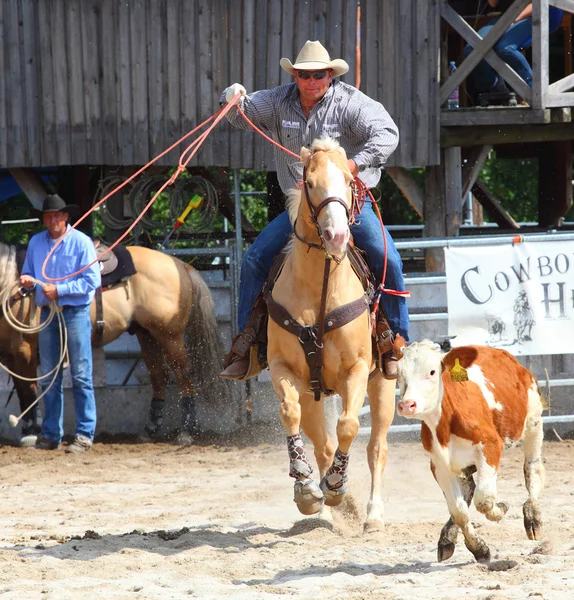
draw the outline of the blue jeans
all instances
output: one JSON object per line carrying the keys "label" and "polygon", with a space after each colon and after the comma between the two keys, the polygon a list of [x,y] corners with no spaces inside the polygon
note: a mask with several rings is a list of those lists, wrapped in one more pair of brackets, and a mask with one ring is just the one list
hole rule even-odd
{"label": "blue jeans", "polygon": [[[530,86],[532,85],[532,68],[520,50],[530,45],[532,41],[532,18],[527,18],[513,24],[509,28],[497,42],[493,48],[497,55],[505,62]],[[494,86],[497,80],[497,74],[486,61],[482,60],[475,68],[472,74],[473,82],[478,93],[486,92]],[[497,17],[477,31],[483,39],[497,22]],[[466,58],[473,50],[468,44],[463,51]]]}
{"label": "blue jeans", "polygon": [[[274,259],[286,244],[292,232],[292,228],[287,212],[283,212],[266,226],[244,255],[241,270],[238,315],[238,324],[240,332],[245,328],[253,303],[266,280]],[[384,242],[380,223],[372,207],[371,202],[366,202],[357,223],[350,228],[357,246],[367,253],[369,263],[374,272],[378,284],[381,280],[384,266]],[[390,325],[393,331],[402,335],[408,342],[409,320],[406,299],[404,298],[383,293],[381,301],[389,319]],[[405,289],[402,271],[402,261],[389,233],[385,229],[387,244],[387,270],[385,284],[387,288],[401,291]]]}
{"label": "blue jeans", "polygon": [[[75,434],[93,439],[96,425],[96,407],[92,377],[92,360],[90,306],[88,305],[74,307],[65,307],[62,311],[67,331],[68,350],[72,380],[76,420]],[[61,367],[54,383],[44,397],[45,411],[42,428],[42,435],[51,440],[61,442],[63,435],[64,394],[63,385],[63,371]],[[50,372],[56,365],[60,356],[59,321],[55,316],[50,325],[39,333],[40,370],[42,374]],[[43,390],[49,385],[53,376],[49,376],[41,382]],[[41,316],[43,322],[49,314],[48,308],[42,308]]]}

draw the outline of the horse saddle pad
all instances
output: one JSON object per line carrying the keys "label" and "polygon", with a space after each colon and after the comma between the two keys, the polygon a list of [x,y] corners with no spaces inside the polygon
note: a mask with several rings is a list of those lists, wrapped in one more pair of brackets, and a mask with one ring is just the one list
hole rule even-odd
{"label": "horse saddle pad", "polygon": [[119,282],[129,279],[136,271],[132,257],[126,247],[122,245],[118,245],[109,253],[102,255],[109,249],[108,245],[99,240],[94,240],[94,244],[98,257],[102,280],[102,288],[106,289]]}

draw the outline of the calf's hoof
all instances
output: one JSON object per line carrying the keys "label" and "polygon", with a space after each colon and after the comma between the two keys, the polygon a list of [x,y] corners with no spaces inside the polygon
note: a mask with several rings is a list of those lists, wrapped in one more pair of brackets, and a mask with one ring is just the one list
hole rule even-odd
{"label": "calf's hoof", "polygon": [[305,515],[311,515],[319,513],[324,503],[324,498],[323,493],[315,481],[311,479],[302,479],[296,481],[294,485],[294,500],[300,512]]}
{"label": "calf's hoof", "polygon": [[524,524],[527,536],[531,540],[537,540],[541,538],[542,532],[542,521],[540,508],[537,502],[528,499],[523,506]]}
{"label": "calf's hoof", "polygon": [[437,550],[437,561],[440,562],[447,560],[453,556],[455,549],[455,543],[451,542],[447,542],[443,544],[439,543]]}

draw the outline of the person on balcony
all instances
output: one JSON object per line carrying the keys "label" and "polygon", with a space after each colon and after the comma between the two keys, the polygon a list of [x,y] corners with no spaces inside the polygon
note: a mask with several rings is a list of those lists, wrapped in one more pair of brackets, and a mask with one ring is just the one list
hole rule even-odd
{"label": "person on balcony", "polygon": [[[496,43],[493,48],[497,55],[513,69],[528,85],[532,87],[532,69],[522,50],[532,45],[532,4],[528,4],[519,14],[509,28]],[[505,83],[484,59],[475,68],[470,75],[475,93],[508,93],[509,90]],[[478,30],[479,35],[484,38],[497,22],[502,14],[513,4],[514,0],[488,0],[488,4],[492,9],[496,9],[496,16],[489,22]],[[563,10],[553,7],[549,7],[549,31],[553,32],[559,27],[562,19]],[[474,50],[469,44],[464,49],[465,58]]]}

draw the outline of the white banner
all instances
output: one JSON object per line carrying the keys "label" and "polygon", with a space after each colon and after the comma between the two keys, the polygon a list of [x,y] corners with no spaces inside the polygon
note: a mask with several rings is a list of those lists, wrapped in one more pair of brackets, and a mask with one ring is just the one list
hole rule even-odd
{"label": "white banner", "polygon": [[483,246],[445,249],[449,332],[452,345],[480,344],[505,349],[515,355],[574,353],[574,241],[532,242],[506,246]]}

